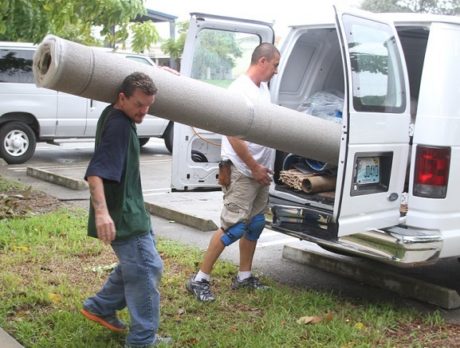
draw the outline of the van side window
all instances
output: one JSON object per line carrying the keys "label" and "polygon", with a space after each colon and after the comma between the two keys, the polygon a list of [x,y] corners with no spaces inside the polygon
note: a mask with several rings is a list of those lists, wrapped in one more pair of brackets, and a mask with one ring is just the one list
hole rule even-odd
{"label": "van side window", "polygon": [[343,20],[347,37],[351,63],[352,79],[353,106],[356,111],[375,112],[400,113],[406,109],[406,94],[401,60],[393,33],[388,25],[381,23],[364,21],[361,23],[359,19],[344,15]]}
{"label": "van side window", "polygon": [[0,49],[0,82],[13,83],[34,83],[33,73],[32,70],[33,50],[22,50]]}
{"label": "van side window", "polygon": [[218,86],[226,88],[230,85],[232,81],[245,72],[253,50],[261,41],[260,37],[254,34],[235,32],[213,29],[204,29],[199,32],[196,41],[196,47],[193,59],[191,77]]}

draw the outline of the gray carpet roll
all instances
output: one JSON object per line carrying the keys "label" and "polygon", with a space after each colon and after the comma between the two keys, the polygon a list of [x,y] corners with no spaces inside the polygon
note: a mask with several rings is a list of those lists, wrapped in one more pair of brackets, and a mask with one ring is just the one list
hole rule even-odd
{"label": "gray carpet roll", "polygon": [[154,67],[128,60],[123,57],[69,41],[49,34],[40,44],[34,56],[33,70],[37,86],[60,91],[105,102],[113,102],[116,97],[116,89],[127,75],[135,71],[141,71],[151,76],[159,90],[156,100],[149,112],[159,117],[222,134],[234,136],[277,149],[328,163],[337,163],[340,145],[341,125],[279,106],[268,103],[250,101],[238,93],[232,93],[225,89],[183,76],[177,76],[158,67]]}

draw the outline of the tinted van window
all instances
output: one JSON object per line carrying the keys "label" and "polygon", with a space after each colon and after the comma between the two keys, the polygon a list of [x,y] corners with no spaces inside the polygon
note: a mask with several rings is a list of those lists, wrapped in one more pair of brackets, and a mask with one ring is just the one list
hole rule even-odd
{"label": "tinted van window", "polygon": [[396,42],[390,27],[382,23],[375,23],[371,28],[367,22],[363,24],[356,18],[344,15],[343,20],[349,45],[353,84],[353,103],[355,110],[360,111],[377,112],[400,113],[405,110],[406,95],[402,65]]}
{"label": "tinted van window", "polygon": [[32,68],[32,63],[34,51],[32,50],[20,50],[4,49],[0,49],[0,82],[15,83],[34,83]]}

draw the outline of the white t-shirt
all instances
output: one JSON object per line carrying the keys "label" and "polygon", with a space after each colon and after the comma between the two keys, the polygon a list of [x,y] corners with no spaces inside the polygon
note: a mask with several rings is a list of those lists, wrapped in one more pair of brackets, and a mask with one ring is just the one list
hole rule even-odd
{"label": "white t-shirt", "polygon": [[[236,79],[229,87],[229,90],[241,93],[251,100],[256,101],[263,101],[270,102],[270,93],[266,83],[262,82],[259,88],[245,73]],[[274,150],[270,148],[257,144],[245,141],[248,147],[249,152],[258,163],[273,170],[273,166],[275,154]],[[227,137],[223,135],[222,139],[221,152],[222,159],[230,159],[236,168],[246,176],[252,177],[252,172],[247,166],[239,157],[235,152]]]}

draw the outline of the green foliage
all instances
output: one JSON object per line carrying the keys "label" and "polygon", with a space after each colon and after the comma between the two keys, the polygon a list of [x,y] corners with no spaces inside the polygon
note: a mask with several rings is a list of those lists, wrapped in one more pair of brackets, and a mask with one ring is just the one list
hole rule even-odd
{"label": "green foliage", "polygon": [[[74,41],[89,45],[101,44],[93,35],[93,27],[100,27],[100,33],[108,46],[114,47],[125,42],[128,37],[128,29],[131,21],[145,13],[143,0],[94,0],[90,1],[84,0],[7,0],[0,8],[0,40],[11,41],[30,41],[36,43],[40,42],[46,34],[53,34]],[[152,29],[150,35],[144,40],[137,38],[145,46],[150,45],[153,41]],[[138,35],[144,35],[147,31],[145,25]]]}
{"label": "green foliage", "polygon": [[409,12],[426,13],[450,15],[456,15],[460,14],[460,4],[459,0],[364,0],[361,6],[362,9],[378,13],[383,12]]}
{"label": "green foliage", "polygon": [[200,35],[197,45],[196,54],[194,58],[192,77],[200,80],[211,79],[215,79],[220,80],[225,79],[227,75],[235,65],[235,58],[241,57],[242,53],[235,39],[235,34],[231,32],[225,32],[210,30],[203,30]]}
{"label": "green foliage", "polygon": [[181,56],[185,45],[186,35],[188,30],[189,24],[188,22],[180,22],[177,24],[178,28],[178,32],[179,36],[175,40],[171,38],[164,41],[161,46],[162,51],[170,55],[170,57],[176,60],[176,65]]}
{"label": "green foliage", "polygon": [[157,43],[160,38],[158,32],[152,22],[148,22],[138,23],[131,24],[130,28],[134,35],[131,44],[132,49],[134,52],[141,53],[146,49],[148,49],[152,43]]}

